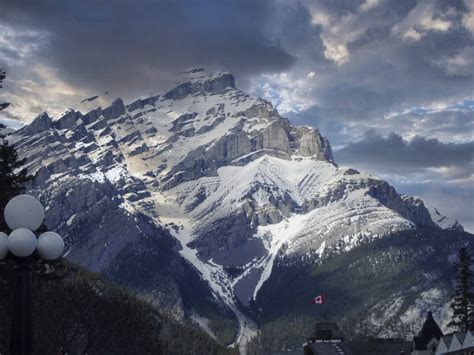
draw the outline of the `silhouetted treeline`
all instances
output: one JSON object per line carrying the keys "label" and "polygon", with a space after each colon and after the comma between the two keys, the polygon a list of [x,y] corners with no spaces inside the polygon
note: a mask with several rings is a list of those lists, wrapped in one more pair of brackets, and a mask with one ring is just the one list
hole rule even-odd
{"label": "silhouetted treeline", "polygon": [[[221,354],[230,353],[211,338],[198,329],[185,326],[159,314],[145,301],[137,299],[125,290],[110,284],[97,276],[65,261],[54,266],[36,267],[33,284],[33,303],[34,354],[158,354]],[[12,262],[1,262],[0,267],[0,354],[8,354],[12,292]]]}

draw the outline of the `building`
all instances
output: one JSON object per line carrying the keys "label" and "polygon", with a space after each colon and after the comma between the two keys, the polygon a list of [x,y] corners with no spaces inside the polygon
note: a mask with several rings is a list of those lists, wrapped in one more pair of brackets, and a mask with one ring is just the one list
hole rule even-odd
{"label": "building", "polygon": [[413,338],[411,355],[433,355],[437,353],[438,345],[443,335],[443,333],[434,319],[431,312],[428,312],[427,317],[418,335]]}
{"label": "building", "polygon": [[317,323],[314,328],[314,333],[303,346],[304,351],[304,355],[348,355],[350,354],[344,343],[344,338],[343,334],[338,327],[336,323]]}
{"label": "building", "polygon": [[474,355],[474,335],[472,331],[465,332],[457,332],[449,335],[443,336],[440,340],[436,353],[442,355],[446,354],[453,355]]}

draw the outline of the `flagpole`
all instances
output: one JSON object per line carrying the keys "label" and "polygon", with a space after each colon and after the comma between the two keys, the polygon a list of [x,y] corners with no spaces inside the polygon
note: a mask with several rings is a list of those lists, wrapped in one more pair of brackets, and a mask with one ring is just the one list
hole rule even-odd
{"label": "flagpole", "polygon": [[325,321],[325,323],[328,323],[327,312],[327,307],[326,305],[327,301],[326,294],[324,294],[323,299],[324,300],[323,305],[323,309]]}
{"label": "flagpole", "polygon": [[322,321],[328,323],[327,306],[324,304],[327,302],[326,295],[327,294],[323,293],[318,296],[312,299],[310,303],[313,304],[318,304],[322,306],[322,314],[318,312],[322,319]]}

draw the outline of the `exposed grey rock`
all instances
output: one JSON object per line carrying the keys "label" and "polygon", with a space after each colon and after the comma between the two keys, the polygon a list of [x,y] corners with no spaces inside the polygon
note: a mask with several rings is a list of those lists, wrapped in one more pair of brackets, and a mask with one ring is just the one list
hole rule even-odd
{"label": "exposed grey rock", "polygon": [[147,134],[153,134],[157,133],[157,129],[155,127],[151,127],[144,132]]}
{"label": "exposed grey rock", "polygon": [[228,73],[219,73],[221,74],[214,75],[210,77],[207,77],[203,80],[193,80],[180,84],[172,90],[167,92],[164,96],[165,99],[169,99],[178,100],[182,99],[189,95],[200,93],[205,93],[216,94],[221,92],[228,88],[235,88],[235,80],[232,74]]}
{"label": "exposed grey rock", "polygon": [[129,154],[129,156],[133,156],[149,151],[149,147],[145,144],[147,143],[143,143],[143,144],[133,149]]}
{"label": "exposed grey rock", "polygon": [[123,101],[119,98],[112,103],[112,105],[103,110],[103,114],[106,119],[113,119],[118,117],[125,113],[125,107]]}
{"label": "exposed grey rock", "polygon": [[385,182],[380,182],[374,186],[371,186],[368,193],[379,200],[384,205],[398,212],[402,216],[406,218],[421,227],[432,227],[439,228],[432,220],[429,212],[425,206],[422,200],[408,196],[401,197],[392,186]]}
{"label": "exposed grey rock", "polygon": [[327,139],[321,136],[317,129],[312,127],[303,126],[301,127],[297,127],[293,130],[294,144],[294,148],[297,154],[303,156],[313,156],[319,160],[323,160],[332,162],[334,161],[331,148],[329,143]]}
{"label": "exposed grey rock", "polygon": [[141,138],[141,133],[137,130],[134,131],[123,137],[119,140],[120,143],[124,143],[131,144],[138,138]]}
{"label": "exposed grey rock", "polygon": [[212,230],[199,231],[199,238],[190,243],[190,246],[199,250],[198,256],[204,260],[213,259],[213,261],[222,265],[229,266],[243,265],[251,261],[252,259],[261,257],[266,254],[261,240],[252,238],[252,229],[245,213],[239,213],[218,221],[215,225]]}
{"label": "exposed grey rock", "polygon": [[102,110],[100,107],[96,109],[91,111],[83,116],[82,119],[85,124],[89,124],[94,121],[98,119],[102,114]]}
{"label": "exposed grey rock", "polygon": [[23,135],[32,136],[41,132],[49,130],[52,126],[52,121],[51,119],[46,112],[44,112],[37,116],[31,123],[20,130],[18,132],[22,134]]}
{"label": "exposed grey rock", "polygon": [[266,127],[262,134],[258,135],[255,140],[257,149],[266,149],[279,151],[281,152],[290,153],[289,141],[288,134],[289,128],[288,124],[286,120],[277,120],[274,121]]}
{"label": "exposed grey rock", "polygon": [[70,129],[76,125],[77,124],[77,120],[81,118],[82,115],[78,112],[73,110],[68,110],[60,119],[54,122],[55,127],[59,129]]}
{"label": "exposed grey rock", "polygon": [[[91,129],[92,129],[96,131],[106,128],[108,124],[107,121],[108,120],[104,117],[101,119],[97,119],[93,125],[92,124]],[[110,129],[109,131],[106,132],[110,132]]]}
{"label": "exposed grey rock", "polygon": [[192,122],[196,117],[199,114],[195,113],[184,113],[186,114],[181,115],[175,120],[172,122],[172,126],[169,131],[176,132],[183,132],[183,127],[191,124],[191,129],[192,127]]}
{"label": "exposed grey rock", "polygon": [[126,106],[127,111],[130,112],[134,111],[138,109],[143,109],[146,105],[150,105],[150,106],[154,105],[156,101],[160,98],[160,95],[156,95],[158,96],[154,96],[144,99],[139,99],[130,104]]}

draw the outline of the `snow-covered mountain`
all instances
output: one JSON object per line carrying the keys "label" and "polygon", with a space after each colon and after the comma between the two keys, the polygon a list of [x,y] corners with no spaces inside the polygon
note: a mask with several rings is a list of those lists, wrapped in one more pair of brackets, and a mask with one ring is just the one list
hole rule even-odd
{"label": "snow-covered mountain", "polygon": [[428,206],[428,208],[430,215],[432,219],[441,229],[448,230],[453,230],[464,231],[464,229],[462,225],[456,220],[452,218],[446,216],[440,213],[436,208],[432,208]]}
{"label": "snow-covered mountain", "polygon": [[395,233],[422,228],[462,229],[458,221],[446,223],[447,217],[431,214],[420,199],[400,195],[385,180],[347,168],[339,168],[333,158],[329,142],[313,127],[295,127],[279,114],[269,102],[249,95],[235,87],[234,77],[229,73],[208,74],[202,69],[186,70],[177,86],[164,94],[139,99],[127,105],[119,98],[107,108],[98,107],[87,113],[69,110],[54,118],[42,113],[29,125],[19,130],[9,138],[28,161],[29,171],[37,176],[31,189],[47,204],[47,224],[66,236],[69,258],[132,288],[161,305],[172,308],[177,317],[209,318],[208,307],[191,295],[199,289],[200,297],[210,304],[219,304],[220,316],[227,317],[232,311],[241,326],[235,342],[243,345],[255,332],[256,327],[244,309],[257,299],[259,291],[271,275],[276,256],[323,258],[329,252],[347,252],[360,244]]}

